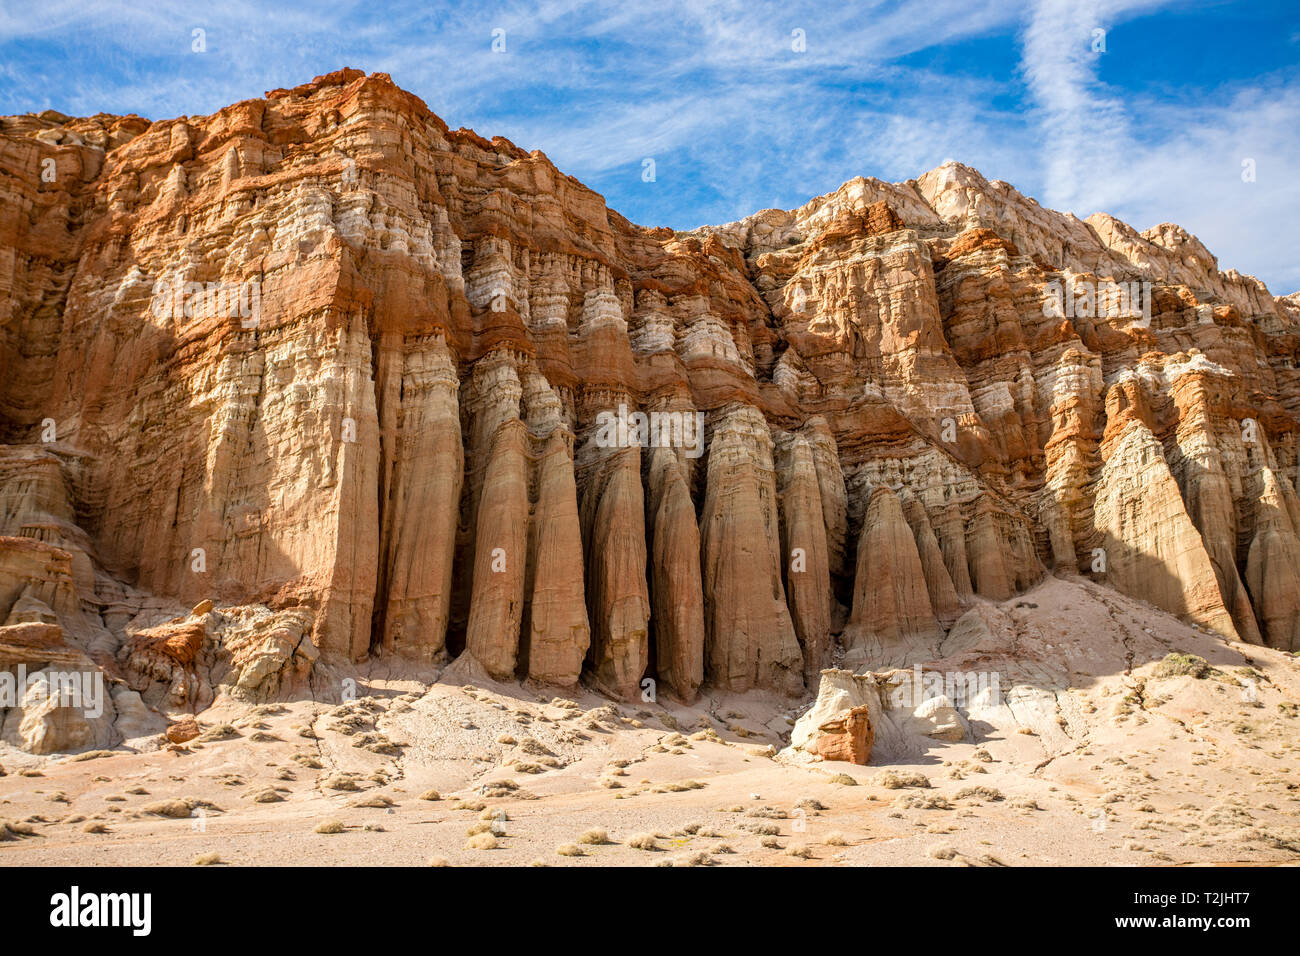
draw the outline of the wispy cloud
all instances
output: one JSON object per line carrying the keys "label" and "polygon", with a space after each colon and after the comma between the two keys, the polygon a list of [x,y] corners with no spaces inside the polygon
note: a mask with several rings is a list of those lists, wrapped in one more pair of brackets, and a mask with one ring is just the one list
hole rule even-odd
{"label": "wispy cloud", "polygon": [[[853,3],[662,0],[652,6],[577,0],[508,0],[468,5],[409,0],[382,5],[352,0],[282,3],[269,11],[249,0],[234,0],[200,12],[178,0],[141,4],[50,0],[0,11],[0,111],[135,112],[154,117],[201,113],[347,65],[390,74],[450,122],[545,151],[562,169],[584,180],[633,220],[682,228],[740,217],[766,205],[793,206],[858,174],[905,180],[953,157],[1010,182],[1045,204],[1084,215],[1103,209],[1141,228],[1176,220],[1199,234],[1225,265],[1256,273],[1284,292],[1300,286],[1300,268],[1282,241],[1299,218],[1300,79],[1294,66],[1260,78],[1243,61],[1209,100],[1116,83],[1111,66],[1141,54],[1132,42],[1116,44],[1117,30],[1148,30],[1158,41],[1161,19],[1186,8],[1159,0],[945,0]],[[1243,158],[1256,159],[1257,182],[1240,181]],[[207,52],[191,53],[193,29],[205,30]],[[641,181],[641,162],[656,159],[656,182]],[[1093,50],[1095,29],[1108,30],[1106,52]],[[491,48],[494,29],[505,30],[505,53]]]}
{"label": "wispy cloud", "polygon": [[[1284,293],[1300,287],[1300,268],[1291,249],[1268,238],[1293,233],[1300,202],[1296,157],[1300,155],[1300,84],[1290,80],[1257,78],[1219,101],[1203,102],[1196,96],[1174,101],[1109,87],[1099,78],[1103,57],[1121,55],[1106,43],[1111,28],[1152,13],[1162,5],[1154,0],[1041,0],[1033,9],[1024,28],[1022,68],[1035,109],[1032,117],[1040,135],[1041,176],[1043,204],[1084,216],[1103,210],[1141,229],[1171,220],[1198,234],[1219,257],[1221,266],[1260,276]],[[1243,162],[1254,166],[1254,182],[1243,178]]]}

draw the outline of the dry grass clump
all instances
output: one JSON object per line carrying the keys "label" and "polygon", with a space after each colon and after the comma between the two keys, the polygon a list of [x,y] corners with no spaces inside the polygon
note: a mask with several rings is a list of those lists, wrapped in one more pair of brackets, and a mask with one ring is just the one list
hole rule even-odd
{"label": "dry grass clump", "polygon": [[887,789],[920,788],[929,788],[931,784],[930,780],[922,774],[912,771],[903,771],[885,770],[875,775],[870,782],[874,785]]}
{"label": "dry grass clump", "polygon": [[1178,676],[1188,676],[1198,679],[1202,679],[1213,674],[1214,670],[1205,659],[1193,654],[1174,652],[1167,655],[1156,667],[1153,675],[1158,678],[1166,678]]}
{"label": "dry grass clump", "polygon": [[557,855],[569,857],[580,857],[586,855],[585,851],[579,846],[573,843],[567,843],[561,845],[556,848]]}
{"label": "dry grass clump", "polygon": [[785,855],[802,859],[813,859],[813,854],[810,848],[805,845],[800,844],[798,845],[792,845],[785,850]]}
{"label": "dry grass clump", "polygon": [[367,808],[386,809],[395,805],[392,799],[385,795],[381,794],[370,794],[350,802],[350,806],[360,808]]}
{"label": "dry grass clump", "polygon": [[719,743],[723,742],[722,738],[711,725],[705,729],[695,732],[690,735],[689,739],[695,741],[707,741]]}
{"label": "dry grass clump", "polygon": [[27,837],[33,837],[39,835],[31,824],[15,821],[0,819],[0,842],[5,842]]}
{"label": "dry grass clump", "polygon": [[835,775],[830,778],[830,782],[846,786],[857,786],[857,781],[849,775],[841,773]]}
{"label": "dry grass clump", "polygon": [[218,853],[214,852],[198,855],[191,861],[193,866],[208,866],[221,864],[223,861]]}
{"label": "dry grass clump", "polygon": [[110,832],[106,824],[100,821],[90,821],[85,823],[82,829],[82,833],[93,834],[102,834]]}
{"label": "dry grass clump", "polygon": [[632,848],[641,850],[650,851],[658,850],[659,848],[655,835],[650,833],[640,833],[634,835],[627,840],[626,845]]}
{"label": "dry grass clump", "polygon": [[314,828],[314,832],[321,834],[336,834],[344,832],[345,828],[342,822],[336,820],[322,821]]}
{"label": "dry grass clump", "polygon": [[824,844],[830,846],[845,846],[849,845],[848,839],[841,833],[837,831],[829,834],[823,840]]}
{"label": "dry grass clump", "polygon": [[442,799],[440,794],[437,790],[429,789],[420,794],[419,799],[427,801],[438,801]]}
{"label": "dry grass clump", "polygon": [[236,738],[242,736],[233,725],[226,723],[216,725],[200,734],[197,738],[198,741],[205,742],[210,742]]}
{"label": "dry grass clump", "polygon": [[983,786],[965,787],[957,793],[955,798],[959,800],[969,799],[982,800],[993,802],[1004,800],[1004,795],[998,790],[994,788]]}
{"label": "dry grass clump", "polygon": [[450,863],[445,857],[439,856],[434,856],[429,859],[427,865],[431,867],[448,867],[452,865]]}
{"label": "dry grass clump", "polygon": [[480,832],[469,839],[466,844],[466,849],[483,850],[492,850],[499,848],[499,843],[495,835],[489,832]]}
{"label": "dry grass clump", "polygon": [[160,801],[146,805],[140,809],[144,813],[171,818],[185,818],[190,816],[192,811],[197,807],[206,805],[200,801],[189,798]]}
{"label": "dry grass clump", "polygon": [[912,794],[904,796],[900,796],[893,804],[897,807],[903,809],[913,809],[928,810],[937,809],[948,810],[953,809],[952,804],[943,796],[935,794],[925,795]]}
{"label": "dry grass clump", "polygon": [[606,830],[597,828],[585,830],[577,839],[577,843],[585,845],[601,845],[610,843]]}

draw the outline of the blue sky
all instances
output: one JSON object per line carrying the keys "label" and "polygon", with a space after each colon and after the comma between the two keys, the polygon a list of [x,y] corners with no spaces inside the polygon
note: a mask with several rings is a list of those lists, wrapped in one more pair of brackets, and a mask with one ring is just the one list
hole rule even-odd
{"label": "blue sky", "polygon": [[[684,228],[729,221],[768,206],[791,208],[860,174],[901,181],[956,158],[1050,206],[1085,216],[1102,209],[1140,228],[1176,221],[1198,235],[1226,267],[1258,275],[1276,295],[1300,290],[1300,6],[1293,0],[1164,3],[1157,0],[923,0],[919,2],[596,2],[560,0],[452,5],[435,2],[147,3],[0,0],[0,114],[55,108],[67,113],[134,112],[153,118],[196,115],[345,66],[389,73],[448,122],[544,151],[559,167],[604,194],[611,206],[638,223]],[[207,51],[191,52],[194,28],[206,30]],[[656,181],[642,182],[642,161],[655,158]],[[505,52],[492,51],[493,30],[505,30]],[[1241,180],[1245,159],[1254,159],[1255,182]],[[802,30],[807,49],[794,50],[795,30]],[[1104,52],[1093,50],[1097,30],[1104,30]]]}

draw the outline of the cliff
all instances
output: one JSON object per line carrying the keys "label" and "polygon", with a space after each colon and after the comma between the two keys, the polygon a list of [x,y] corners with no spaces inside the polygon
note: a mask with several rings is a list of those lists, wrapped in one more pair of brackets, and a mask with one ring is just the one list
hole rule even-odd
{"label": "cliff", "polygon": [[[1169,223],[1140,233],[1111,217],[1062,215],[956,162],[900,184],[859,178],[798,208],[684,233],[633,225],[540,153],[449,127],[385,76],[344,70],[197,118],[23,116],[0,119],[0,617],[6,629],[49,619],[75,651],[157,706],[193,665],[160,652],[158,628],[195,629],[195,657],[219,656],[234,688],[265,695],[309,679],[314,665],[388,658],[435,667],[462,656],[492,676],[566,686],[581,679],[618,698],[640,694],[644,679],[688,702],[702,686],[799,694],[831,663],[902,666],[931,652],[960,613],[982,599],[1005,600],[1050,572],[1086,575],[1234,639],[1300,651],[1300,498],[1296,498],[1300,304],[1219,265],[1198,239]],[[177,614],[206,600],[217,610]]]}

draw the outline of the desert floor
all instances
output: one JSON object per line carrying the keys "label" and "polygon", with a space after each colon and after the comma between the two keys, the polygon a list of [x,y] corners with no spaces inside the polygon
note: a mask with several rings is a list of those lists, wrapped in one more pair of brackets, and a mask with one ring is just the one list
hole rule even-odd
{"label": "desert floor", "polygon": [[[1049,579],[1028,594],[990,608],[998,641],[1017,661],[1012,679],[1039,687],[1047,704],[1002,726],[981,724],[964,743],[925,739],[907,754],[874,756],[870,766],[799,762],[783,754],[794,719],[811,703],[747,695],[705,695],[691,708],[669,702],[616,704],[594,694],[558,699],[551,690],[464,680],[452,665],[430,686],[372,667],[349,704],[301,700],[251,706],[226,699],[198,716],[205,737],[181,747],[42,758],[5,748],[0,755],[0,865],[186,865],[201,859],[232,865],[675,865],[764,866],[1300,863],[1300,662],[1289,654],[1225,642],[1149,607],[1078,579]],[[1169,652],[1200,655],[1212,668],[1207,676],[1156,676]]]}

